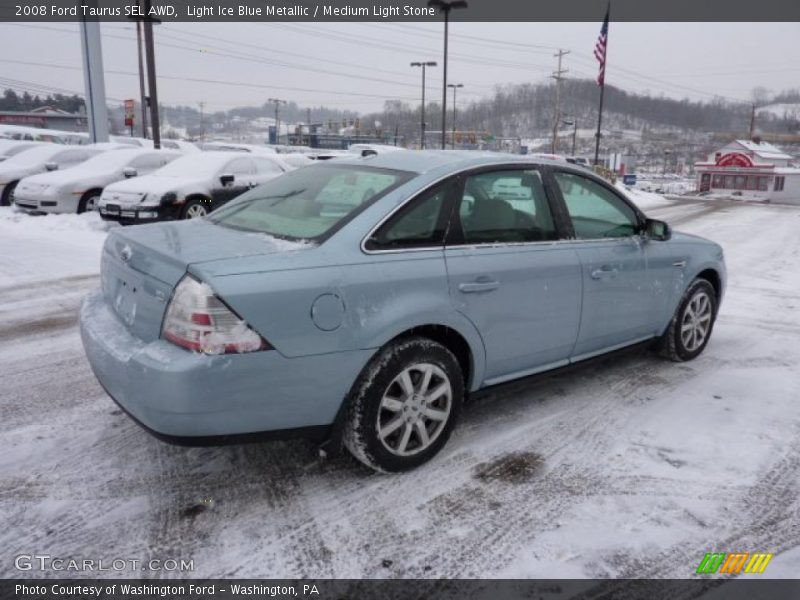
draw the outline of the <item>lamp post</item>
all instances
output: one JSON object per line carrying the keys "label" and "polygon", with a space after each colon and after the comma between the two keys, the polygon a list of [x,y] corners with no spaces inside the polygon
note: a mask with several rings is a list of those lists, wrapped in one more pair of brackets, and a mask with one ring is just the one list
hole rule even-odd
{"label": "lamp post", "polygon": [[573,126],[571,156],[575,156],[576,145],[577,129],[577,118],[573,118],[570,122],[570,120],[563,120],[561,124],[568,126]]}
{"label": "lamp post", "polygon": [[456,103],[456,94],[458,88],[463,88],[465,85],[458,83],[460,84],[447,84],[447,87],[452,88],[453,92],[453,114],[452,131],[451,148],[455,150],[456,124],[456,116],[457,112]]}
{"label": "lamp post", "polygon": [[421,133],[420,148],[425,149],[425,131],[426,127],[425,116],[425,85],[426,67],[438,66],[435,61],[427,61],[425,62],[411,62],[409,66],[416,67],[421,67],[422,71],[422,83],[421,128]]}
{"label": "lamp post", "polygon": [[268,101],[275,103],[275,118],[276,144],[280,144],[279,114],[279,108],[280,104],[289,104],[286,100],[275,98],[269,98]]}
{"label": "lamp post", "polygon": [[468,4],[466,0],[428,0],[427,6],[433,8],[439,9],[444,15],[444,62],[443,79],[442,102],[442,125],[441,148],[445,150],[446,142],[446,106],[447,84],[448,46],[448,37],[449,15],[451,10],[467,8]]}

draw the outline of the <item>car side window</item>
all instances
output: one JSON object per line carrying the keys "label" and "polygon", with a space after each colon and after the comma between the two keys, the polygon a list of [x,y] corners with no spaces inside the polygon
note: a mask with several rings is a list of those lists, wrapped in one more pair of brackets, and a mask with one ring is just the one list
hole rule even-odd
{"label": "car side window", "polygon": [[562,194],[572,223],[576,238],[581,239],[594,239],[627,237],[637,234],[639,230],[639,219],[634,210],[620,197],[593,180],[580,175],[563,172],[555,172],[554,175]]}
{"label": "car side window", "polygon": [[158,155],[145,155],[136,158],[132,161],[130,166],[136,169],[139,175],[152,172],[167,163],[164,158]]}
{"label": "car side window", "polygon": [[238,158],[228,163],[223,171],[225,174],[240,175],[238,176],[252,174],[254,170],[252,160],[249,158]]}
{"label": "car side window", "polygon": [[88,158],[86,151],[74,150],[66,150],[68,151],[61,152],[54,157],[52,162],[57,163],[60,167],[76,164]]}
{"label": "car side window", "polygon": [[426,191],[411,201],[389,219],[367,242],[366,247],[371,250],[429,247],[442,246],[444,242],[448,218],[443,213],[442,209],[448,196],[454,186],[454,181],[436,186]]}
{"label": "car side window", "polygon": [[279,165],[268,159],[259,157],[253,159],[258,174],[263,174],[282,173],[283,171]]}
{"label": "car side window", "polygon": [[458,213],[463,234],[463,243],[467,244],[532,242],[553,240],[557,239],[557,233],[541,175],[536,169],[507,169],[474,174],[466,178],[462,197],[459,204]]}

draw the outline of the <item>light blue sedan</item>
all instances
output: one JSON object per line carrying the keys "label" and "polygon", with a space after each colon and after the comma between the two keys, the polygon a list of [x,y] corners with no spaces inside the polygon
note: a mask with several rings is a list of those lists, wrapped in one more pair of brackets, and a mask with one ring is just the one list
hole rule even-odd
{"label": "light blue sedan", "polygon": [[727,279],[721,247],[701,238],[672,232],[667,224],[648,218],[618,190],[584,169],[540,159],[461,152],[406,152],[340,160],[293,171],[247,192],[202,220],[121,228],[110,232],[102,254],[102,289],[85,299],[80,316],[83,344],[95,374],[110,396],[134,419],[161,439],[190,445],[228,442],[273,435],[313,434],[348,450],[366,465],[386,472],[416,467],[434,456],[448,440],[467,394],[486,387],[568,365],[638,343],[654,341],[664,356],[679,361],[695,359],[708,343]]}

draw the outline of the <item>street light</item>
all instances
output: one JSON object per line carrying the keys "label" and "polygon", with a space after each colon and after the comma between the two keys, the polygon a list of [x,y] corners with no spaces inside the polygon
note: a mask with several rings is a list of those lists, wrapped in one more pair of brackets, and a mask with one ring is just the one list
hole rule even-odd
{"label": "street light", "polygon": [[276,142],[277,145],[280,141],[279,118],[279,104],[284,104],[285,105],[289,103],[285,100],[276,98],[269,98],[267,102],[273,102],[275,105],[275,120]]}
{"label": "street light", "polygon": [[573,118],[572,122],[568,120],[563,120],[561,124],[568,126],[574,126],[572,138],[572,145],[571,156],[575,156],[576,145],[577,127],[577,118]]}
{"label": "street light", "polygon": [[455,150],[456,124],[456,93],[458,88],[463,88],[465,85],[458,83],[460,84],[447,84],[447,87],[452,88],[453,92],[453,113],[452,134],[451,147]]}
{"label": "street light", "polygon": [[409,66],[416,67],[421,67],[422,71],[422,95],[421,118],[421,135],[420,148],[425,149],[425,130],[426,126],[425,117],[425,85],[426,67],[438,66],[435,61],[428,61],[426,62],[411,62]]}
{"label": "street light", "polygon": [[441,148],[445,150],[446,126],[446,105],[447,83],[448,45],[448,36],[449,14],[451,10],[467,8],[468,4],[466,0],[428,0],[427,6],[433,8],[439,9],[444,15],[444,64],[443,79],[442,102],[442,125]]}

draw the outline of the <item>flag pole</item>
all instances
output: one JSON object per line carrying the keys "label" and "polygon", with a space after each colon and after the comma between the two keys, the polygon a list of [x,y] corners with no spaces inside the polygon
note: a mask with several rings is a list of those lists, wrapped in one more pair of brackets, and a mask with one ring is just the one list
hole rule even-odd
{"label": "flag pole", "polygon": [[596,167],[599,163],[599,151],[601,136],[601,131],[603,107],[605,84],[605,71],[607,55],[608,35],[608,31],[610,15],[610,0],[609,0],[600,38],[603,44],[602,49],[602,60],[598,53],[598,46],[596,46],[595,53],[596,58],[600,61],[600,71],[598,81],[600,89],[598,116],[595,146],[594,164]]}
{"label": "flag pole", "polygon": [[601,129],[603,108],[604,94],[605,84],[603,83],[600,87],[599,108],[597,126],[597,130],[595,135],[596,139],[594,159],[594,165],[599,165],[599,151],[601,135]]}

